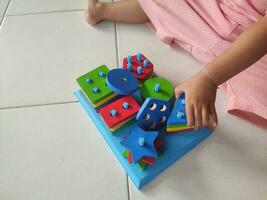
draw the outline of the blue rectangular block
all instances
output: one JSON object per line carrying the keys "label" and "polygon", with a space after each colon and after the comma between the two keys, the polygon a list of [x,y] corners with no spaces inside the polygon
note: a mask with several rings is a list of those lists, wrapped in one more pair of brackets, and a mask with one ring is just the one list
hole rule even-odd
{"label": "blue rectangular block", "polygon": [[212,131],[210,129],[204,128],[197,131],[188,131],[180,132],[177,134],[167,134],[165,130],[161,130],[159,137],[164,141],[163,148],[163,152],[161,158],[156,160],[155,165],[149,166],[143,171],[138,165],[138,163],[134,164],[129,164],[127,160],[123,157],[123,153],[126,149],[119,143],[130,134],[130,127],[137,121],[131,121],[121,128],[112,133],[109,130],[105,125],[100,116],[94,109],[84,95],[81,90],[77,90],[74,94],[89,116],[99,130],[105,140],[110,147],[117,158],[126,171],[128,175],[137,188],[140,189],[164,170],[198,144],[210,135]]}

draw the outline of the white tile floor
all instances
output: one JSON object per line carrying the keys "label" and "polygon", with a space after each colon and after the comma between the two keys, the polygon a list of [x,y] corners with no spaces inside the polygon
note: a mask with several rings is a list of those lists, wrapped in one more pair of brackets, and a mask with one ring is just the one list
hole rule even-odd
{"label": "white tile floor", "polygon": [[224,112],[226,104],[225,96],[219,91],[217,105],[220,121],[220,126],[211,137],[172,166],[141,191],[137,191],[131,183],[127,183],[127,176],[95,128],[74,98],[72,92],[76,88],[75,77],[103,63],[115,67],[122,57],[130,53],[143,52],[155,63],[157,74],[167,78],[175,85],[201,69],[201,64],[195,60],[181,49],[173,49],[160,43],[145,25],[132,25],[103,23],[95,28],[90,27],[84,22],[82,9],[84,3],[80,1],[70,1],[12,0],[0,30],[0,190],[0,200],[80,199],[120,199],[147,200],[151,199],[206,200],[223,199],[232,200],[267,199],[267,132],[257,128]]}
{"label": "white tile floor", "polygon": [[0,0],[0,25],[1,25],[3,17],[5,14],[7,8],[9,4],[10,0]]}

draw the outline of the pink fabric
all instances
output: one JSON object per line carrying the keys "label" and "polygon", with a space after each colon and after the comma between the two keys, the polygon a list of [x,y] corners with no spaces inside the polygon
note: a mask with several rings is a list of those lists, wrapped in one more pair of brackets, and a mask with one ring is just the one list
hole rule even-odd
{"label": "pink fabric", "polygon": [[[189,52],[197,59],[205,63],[209,62],[224,51],[236,38],[240,33],[265,15],[267,10],[267,0],[243,0],[239,3],[233,0],[138,0],[141,6],[151,21],[149,24],[156,33],[160,40],[168,45],[177,44]],[[266,56],[249,68],[226,82],[222,86],[225,90],[229,100],[227,111],[231,113],[266,129],[267,129],[267,56]]]}

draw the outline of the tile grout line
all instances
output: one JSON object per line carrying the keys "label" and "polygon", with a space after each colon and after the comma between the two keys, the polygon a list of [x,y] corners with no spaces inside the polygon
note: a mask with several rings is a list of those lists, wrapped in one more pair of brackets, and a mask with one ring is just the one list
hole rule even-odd
{"label": "tile grout line", "polygon": [[26,105],[18,106],[4,107],[0,108],[0,112],[2,110],[4,110],[14,109],[23,108],[37,107],[46,106],[60,105],[69,104],[78,103],[78,101],[69,101],[65,102],[61,102],[53,103],[42,104]]}
{"label": "tile grout line", "polygon": [[6,16],[7,12],[7,11],[10,5],[11,1],[12,0],[9,0],[9,1],[7,5],[1,20],[0,23],[0,29],[4,20],[7,15]]}
{"label": "tile grout line", "polygon": [[129,181],[129,177],[126,173],[127,184],[127,188],[128,200],[131,200],[130,193],[130,186]]}
{"label": "tile grout line", "polygon": [[119,62],[119,55],[118,40],[117,25],[117,23],[114,23],[115,35],[115,41],[116,53],[116,57],[117,67],[118,67],[120,63]]}
{"label": "tile grout line", "polygon": [[23,16],[31,15],[46,14],[57,13],[72,12],[82,11],[85,9],[72,9],[70,10],[64,10],[48,11],[39,12],[33,13],[35,12],[31,13],[27,13],[15,14],[6,15],[6,17],[10,17]]}
{"label": "tile grout line", "polygon": [[[117,24],[115,21],[114,23],[115,39],[115,44],[116,50],[115,48],[116,52],[116,56],[117,68],[119,65],[119,54],[118,39],[118,33]],[[126,184],[127,190],[127,194],[128,200],[131,200],[130,195],[130,191],[129,178],[127,174],[126,173],[126,178],[127,184],[126,182],[127,186]],[[112,2],[114,2],[113,0]]]}

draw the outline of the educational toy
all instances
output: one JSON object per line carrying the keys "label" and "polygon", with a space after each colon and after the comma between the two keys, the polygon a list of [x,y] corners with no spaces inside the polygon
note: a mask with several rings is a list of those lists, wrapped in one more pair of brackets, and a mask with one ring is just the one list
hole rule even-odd
{"label": "educational toy", "polygon": [[167,121],[167,132],[175,132],[187,130],[193,129],[193,127],[191,127],[187,126],[187,118],[185,104],[185,96],[184,94],[180,96],[176,101],[172,111]]}
{"label": "educational toy", "polygon": [[139,53],[136,55],[132,55],[134,56],[129,55],[129,56],[124,58],[123,61],[123,69],[126,69],[132,72],[135,76],[137,78],[141,81],[143,81],[145,80],[152,75],[153,71],[153,65],[143,54]]}
{"label": "educational toy", "polygon": [[85,74],[78,78],[77,77],[77,81],[82,90],[94,107],[98,107],[110,100],[116,96],[109,87],[107,87],[105,83],[106,81],[106,75],[108,74],[109,70],[107,66],[105,65],[101,65],[95,69]]}
{"label": "educational toy", "polygon": [[150,157],[156,158],[157,157],[157,153],[156,149],[154,145],[154,142],[157,136],[158,136],[158,132],[156,131],[145,131],[136,125],[134,125],[131,132],[130,136],[126,139],[121,142],[122,145],[125,146],[132,154],[134,164],[135,163],[145,156]]}
{"label": "educational toy", "polygon": [[98,129],[100,133],[103,137],[114,153],[117,158],[120,162],[124,168],[136,187],[139,189],[145,185],[173,163],[206,138],[211,134],[211,130],[206,128],[200,129],[196,131],[190,131],[182,132],[179,134],[166,134],[165,130],[163,129],[160,130],[159,137],[164,141],[164,145],[161,147],[163,152],[157,160],[153,166],[148,165],[142,161],[137,164],[129,164],[122,154],[126,150],[120,143],[122,139],[130,135],[131,127],[134,122],[127,123],[122,127],[112,132],[108,128],[103,121],[100,115],[95,110],[90,103],[81,90],[75,92],[76,97],[81,104],[88,115]]}
{"label": "educational toy", "polygon": [[[139,162],[138,160],[139,167],[144,170],[145,170],[145,168],[149,165],[154,165],[156,161],[156,159],[152,157],[148,157],[144,156]],[[157,138],[154,143],[154,145],[157,151],[158,155],[159,158],[160,155],[160,150],[159,150],[163,143],[163,141],[159,138]],[[123,153],[124,158],[126,158],[130,164],[131,163],[133,162],[132,158],[132,154],[129,150],[125,150]]]}
{"label": "educational toy", "polygon": [[143,87],[141,88],[142,98],[143,99],[145,100],[147,98],[156,98],[168,101],[173,97],[173,93],[174,89],[172,85],[166,80],[160,77],[154,77],[145,81]]}
{"label": "educational toy", "polygon": [[112,69],[108,74],[106,80],[107,86],[114,92],[120,95],[128,95],[134,92],[138,87],[138,81],[136,77],[130,72],[128,70],[118,69]]}
{"label": "educational toy", "polygon": [[[103,120],[108,127],[113,130],[115,130],[114,127],[116,127],[118,125],[123,125],[126,120],[129,121],[129,119],[133,118],[138,111],[140,107],[139,105],[134,98],[135,97],[129,96],[125,96],[105,106],[99,110],[99,113],[103,119]],[[128,105],[126,108],[125,104],[129,104]]]}
{"label": "educational toy", "polygon": [[167,120],[170,112],[170,104],[168,101],[157,99],[151,98],[147,98],[141,107],[136,116],[136,118],[140,126],[147,130],[156,130],[166,125]]}
{"label": "educational toy", "polygon": [[[115,82],[125,81],[124,76],[119,76],[114,69],[116,80],[112,78],[107,81],[107,77],[110,71],[107,67],[103,65],[80,77],[77,80],[82,90],[77,90],[74,94],[109,146],[117,158],[136,187],[140,189],[169,166],[210,135],[211,130],[207,128],[203,128],[198,130],[184,130],[187,126],[184,119],[186,119],[185,110],[179,109],[175,114],[180,124],[174,123],[169,123],[167,129],[171,131],[183,129],[179,134],[167,134],[165,128],[161,128],[156,131],[148,130],[139,122],[136,119],[138,111],[140,112],[138,119],[143,123],[143,119],[152,119],[157,122],[164,122],[168,117],[170,105],[165,107],[160,104],[168,102],[173,96],[173,88],[169,82],[159,77],[151,78],[144,82],[141,81],[151,77],[153,70],[153,64],[140,53],[138,55],[125,57],[123,68],[131,71],[135,77],[139,78],[139,87],[135,90],[130,80],[129,87],[123,87]],[[176,101],[184,107],[186,102],[183,97]],[[157,101],[150,105],[146,102],[152,103],[153,99]],[[139,105],[143,104],[141,110]],[[136,88],[136,83],[133,84]],[[119,94],[114,93],[113,90]],[[156,109],[162,109],[162,111]]]}

